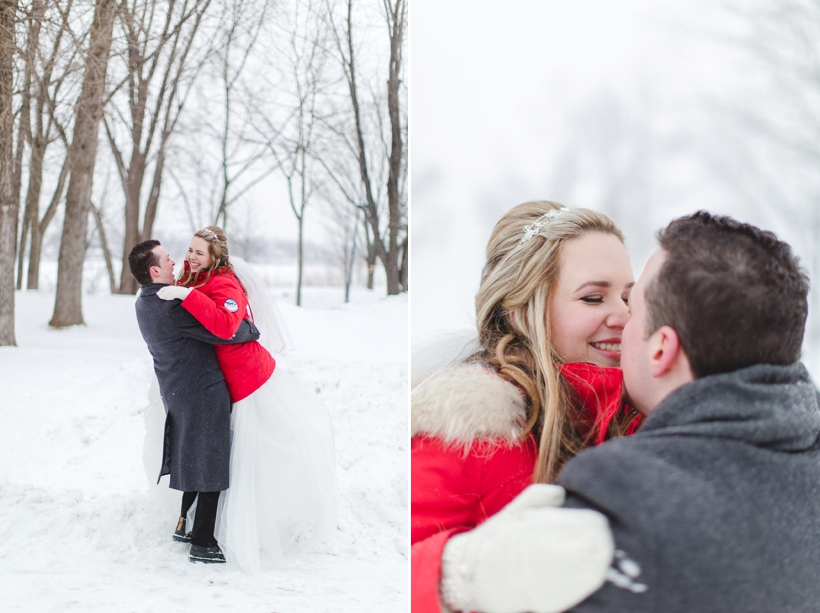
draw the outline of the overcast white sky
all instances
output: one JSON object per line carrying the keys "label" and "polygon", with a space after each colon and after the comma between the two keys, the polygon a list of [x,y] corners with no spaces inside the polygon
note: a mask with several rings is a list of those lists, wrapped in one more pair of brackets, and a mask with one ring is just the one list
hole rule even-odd
{"label": "overcast white sky", "polygon": [[532,0],[497,3],[456,0],[413,0],[411,14],[411,124],[412,337],[419,340],[437,329],[470,326],[474,320],[473,301],[483,264],[485,244],[494,224],[504,211],[525,200],[549,199],[608,212],[624,230],[637,277],[653,247],[652,233],[674,217],[703,208],[743,219],[775,231],[804,251],[812,241],[770,209],[745,205],[744,186],[716,179],[715,166],[720,166],[725,177],[744,170],[744,148],[720,130],[714,108],[757,103],[748,93],[768,87],[767,77],[740,49],[720,39],[729,34],[743,34],[743,25],[703,0],[656,2],[645,0],[564,2]]}

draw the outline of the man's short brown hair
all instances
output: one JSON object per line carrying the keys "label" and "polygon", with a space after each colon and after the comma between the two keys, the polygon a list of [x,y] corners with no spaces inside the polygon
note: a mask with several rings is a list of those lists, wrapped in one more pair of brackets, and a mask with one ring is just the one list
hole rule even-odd
{"label": "man's short brown hair", "polygon": [[159,257],[152,251],[155,247],[160,246],[160,241],[151,239],[138,244],[133,248],[128,257],[129,268],[132,275],[142,286],[153,282],[149,270],[151,266],[160,266]]}
{"label": "man's short brown hair", "polygon": [[779,239],[772,233],[727,217],[700,211],[695,214],[677,219],[658,232],[657,238],[666,258],[657,274],[645,290],[647,334],[651,334],[666,324],[677,332],[682,347],[688,358],[695,378],[732,371],[759,363],[786,365],[799,360],[808,309],[809,279],[789,245]]}

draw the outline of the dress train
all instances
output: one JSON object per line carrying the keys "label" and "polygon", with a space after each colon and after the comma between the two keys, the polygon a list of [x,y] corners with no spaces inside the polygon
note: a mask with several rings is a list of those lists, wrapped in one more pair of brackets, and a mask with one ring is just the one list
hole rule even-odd
{"label": "dress train", "polygon": [[328,411],[315,394],[289,373],[277,367],[270,379],[249,397],[234,404],[231,418],[232,440],[230,463],[230,488],[221,495],[217,514],[215,534],[229,564],[255,573],[279,561],[284,550],[297,541],[326,540],[335,527],[336,489],[333,433]]}

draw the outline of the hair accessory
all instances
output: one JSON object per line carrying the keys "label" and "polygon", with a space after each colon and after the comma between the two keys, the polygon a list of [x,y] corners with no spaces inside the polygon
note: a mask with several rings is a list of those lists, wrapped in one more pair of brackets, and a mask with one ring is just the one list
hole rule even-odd
{"label": "hair accessory", "polygon": [[220,242],[217,235],[211,230],[207,228],[205,228],[200,231],[200,234],[205,234],[213,241],[217,243],[219,243]]}
{"label": "hair accessory", "polygon": [[543,227],[552,220],[559,216],[562,212],[570,210],[566,207],[563,207],[559,209],[552,209],[541,216],[534,222],[524,227],[524,235],[520,240],[519,245],[525,243],[538,234]]}

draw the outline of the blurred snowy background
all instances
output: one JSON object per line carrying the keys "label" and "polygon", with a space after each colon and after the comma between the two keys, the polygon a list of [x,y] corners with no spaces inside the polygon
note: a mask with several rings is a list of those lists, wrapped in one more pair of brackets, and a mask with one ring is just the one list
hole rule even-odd
{"label": "blurred snowy background", "polygon": [[703,208],[769,229],[794,247],[814,282],[804,356],[816,380],[820,374],[820,293],[816,288],[820,270],[820,205],[820,138],[820,2],[802,0],[726,2],[625,0],[617,3],[588,0],[572,2],[525,0],[497,5],[452,1],[413,0],[411,54],[412,336],[415,343],[437,329],[469,327],[474,321],[473,298],[478,287],[486,242],[498,218],[513,205],[537,198],[604,211],[624,229],[636,276],[655,247],[654,232],[674,218]]}

